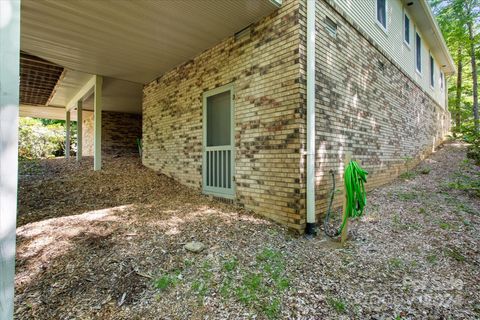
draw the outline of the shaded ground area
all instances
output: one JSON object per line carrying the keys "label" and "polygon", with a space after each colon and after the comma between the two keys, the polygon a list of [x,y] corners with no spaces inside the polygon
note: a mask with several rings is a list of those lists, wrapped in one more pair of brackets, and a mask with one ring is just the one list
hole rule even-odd
{"label": "shaded ground area", "polygon": [[[354,235],[346,248],[340,249],[332,242],[321,237],[311,240],[293,235],[281,227],[229,205],[218,202],[180,185],[170,179],[142,167],[138,159],[106,159],[103,172],[93,172],[88,159],[79,166],[61,159],[21,163],[16,291],[16,319],[181,319],[298,318],[310,319],[385,318],[480,318],[480,170],[465,160],[465,146],[457,144],[448,144],[418,167],[390,185],[369,194],[368,212],[362,219],[351,224]],[[208,248],[197,254],[185,251],[182,245],[193,240],[202,241]]]}

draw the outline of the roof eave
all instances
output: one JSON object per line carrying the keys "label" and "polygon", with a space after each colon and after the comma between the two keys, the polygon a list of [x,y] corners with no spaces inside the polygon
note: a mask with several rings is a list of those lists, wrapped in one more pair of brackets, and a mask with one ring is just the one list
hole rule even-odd
{"label": "roof eave", "polygon": [[451,55],[446,43],[439,26],[429,4],[428,4],[426,0],[419,0],[419,4],[420,3],[428,19],[429,24],[432,26],[432,29],[437,40],[440,45],[441,52],[445,59],[446,63],[441,66],[443,71],[446,75],[450,75],[456,73],[456,69],[454,61]]}

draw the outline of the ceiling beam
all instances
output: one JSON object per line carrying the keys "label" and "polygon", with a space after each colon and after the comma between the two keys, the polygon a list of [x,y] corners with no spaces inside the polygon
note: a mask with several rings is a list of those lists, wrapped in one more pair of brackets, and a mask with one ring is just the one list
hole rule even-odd
{"label": "ceiling beam", "polygon": [[71,110],[72,109],[77,105],[77,101],[78,101],[83,98],[94,88],[96,81],[97,76],[93,75],[82,87],[72,99],[67,103],[66,107],[67,111]]}

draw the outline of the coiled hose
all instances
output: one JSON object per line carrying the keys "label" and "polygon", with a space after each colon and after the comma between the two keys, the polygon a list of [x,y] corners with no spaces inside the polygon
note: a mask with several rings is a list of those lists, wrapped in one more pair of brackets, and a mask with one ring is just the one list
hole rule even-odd
{"label": "coiled hose", "polygon": [[335,193],[335,175],[333,170],[329,170],[332,176],[332,188],[330,194],[330,200],[324,222],[324,231],[326,235],[333,238],[339,236],[343,229],[346,223],[348,218],[362,217],[367,201],[364,185],[367,181],[368,172],[361,168],[356,161],[351,161],[344,171],[344,182],[347,200],[346,203],[346,214],[339,229],[333,231],[330,226],[331,211]]}

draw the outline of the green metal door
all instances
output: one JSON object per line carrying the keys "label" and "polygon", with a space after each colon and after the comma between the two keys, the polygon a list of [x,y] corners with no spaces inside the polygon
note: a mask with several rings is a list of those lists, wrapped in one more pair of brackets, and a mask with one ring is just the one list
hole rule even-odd
{"label": "green metal door", "polygon": [[206,92],[203,97],[203,173],[203,193],[210,194],[226,198],[235,198],[235,188],[233,179],[234,173],[234,130],[233,85],[228,85]]}

